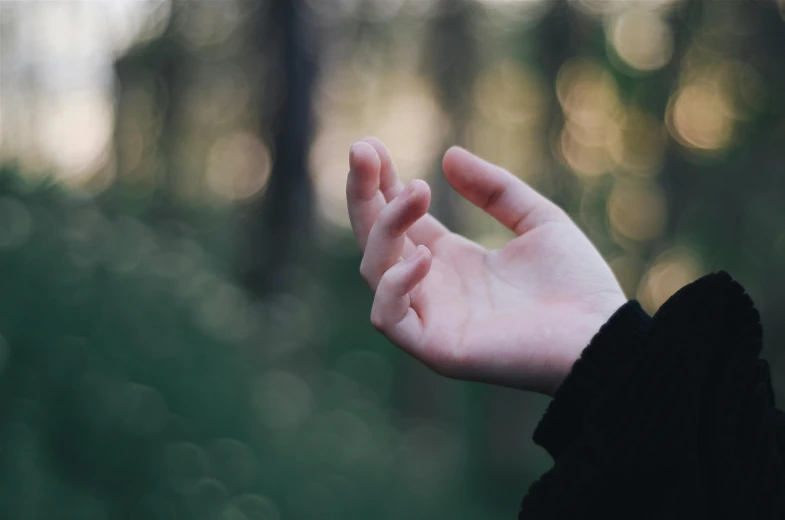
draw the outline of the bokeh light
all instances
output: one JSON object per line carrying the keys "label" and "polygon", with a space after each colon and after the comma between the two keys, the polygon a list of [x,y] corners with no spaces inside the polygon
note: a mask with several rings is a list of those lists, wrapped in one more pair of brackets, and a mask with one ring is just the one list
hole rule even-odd
{"label": "bokeh light", "polygon": [[259,379],[254,392],[254,402],[260,418],[272,430],[280,432],[291,432],[296,428],[308,417],[312,403],[312,391],[306,382],[291,372],[283,371],[272,371]]}
{"label": "bokeh light", "polygon": [[40,125],[39,145],[45,157],[60,179],[69,184],[81,184],[89,180],[102,165],[101,161],[107,161],[113,118],[111,101],[94,93],[52,99],[47,107],[43,109],[47,123]]}
{"label": "bokeh light", "polygon": [[704,151],[717,151],[727,146],[732,138],[734,125],[734,108],[728,95],[720,85],[699,80],[682,87],[679,92],[675,95],[669,108],[669,128],[673,136],[687,147]]}
{"label": "bokeh light", "polygon": [[639,241],[651,240],[657,237],[664,231],[667,215],[667,208],[665,196],[655,183],[646,182],[621,181],[615,186],[608,200],[608,217],[613,230],[627,238]]}
{"label": "bokeh light", "polygon": [[610,36],[609,41],[617,54],[623,62],[634,70],[646,72],[658,69],[667,64],[671,57],[673,50],[673,38],[672,33],[661,12],[644,5],[640,8],[632,8],[617,14],[613,17],[609,27]]}
{"label": "bokeh light", "polygon": [[671,296],[685,285],[696,280],[704,273],[699,261],[693,252],[686,248],[676,247],[661,254],[653,263],[641,280],[637,293],[637,298],[648,312],[653,313]]}
{"label": "bokeh light", "polygon": [[594,177],[610,172],[614,166],[608,149],[620,139],[619,119],[622,108],[618,96],[616,84],[610,73],[596,61],[585,59],[575,59],[564,64],[560,70],[557,79],[556,92],[565,116],[565,122],[558,145],[560,154],[568,165],[576,174],[586,177]]}
{"label": "bokeh light", "polygon": [[553,2],[546,0],[477,0],[483,8],[483,21],[487,22],[488,29],[498,36],[521,30],[523,28],[535,26],[547,13],[553,6]]}
{"label": "bokeh light", "polygon": [[230,200],[242,200],[250,198],[258,194],[262,189],[269,178],[271,166],[271,159],[269,150],[259,138],[249,133],[238,133],[223,137],[216,141],[210,149],[207,162],[207,183],[211,190],[216,194]]}
{"label": "bokeh light", "polygon": [[370,135],[377,137],[385,143],[394,157],[399,176],[404,183],[416,178],[427,178],[435,158],[434,151],[438,149],[445,133],[444,119],[434,98],[433,91],[421,77],[399,72],[384,72],[360,71],[355,64],[350,63],[345,67],[337,68],[324,78],[320,90],[318,133],[311,153],[310,160],[320,211],[330,222],[345,227],[349,225],[345,201],[345,182],[348,171],[348,149],[350,144]]}
{"label": "bokeh light", "polygon": [[596,18],[601,18],[612,14],[642,7],[651,10],[657,10],[666,11],[672,8],[683,0],[646,0],[642,1],[632,0],[574,0],[568,4],[578,11]]}
{"label": "bokeh light", "polygon": [[544,130],[548,97],[543,81],[535,73],[510,60],[492,64],[476,81],[474,95],[477,109],[469,128],[467,146],[482,157],[524,177],[538,173],[544,163]]}
{"label": "bokeh light", "polygon": [[258,470],[258,464],[255,453],[248,445],[234,439],[224,438],[214,440],[207,446],[207,450],[210,455],[210,472],[215,478],[229,486],[233,491],[244,491],[252,484]]}
{"label": "bokeh light", "polygon": [[178,17],[176,25],[187,43],[195,47],[200,47],[220,44],[230,37],[236,30],[241,18],[239,6],[237,0],[224,0],[220,2],[198,2],[185,11],[183,16]]}
{"label": "bokeh light", "polygon": [[620,171],[640,176],[651,176],[659,173],[665,156],[665,145],[666,129],[662,122],[651,115],[637,108],[630,108],[619,121],[621,135],[619,139],[613,140],[609,145],[608,151],[612,160]]}

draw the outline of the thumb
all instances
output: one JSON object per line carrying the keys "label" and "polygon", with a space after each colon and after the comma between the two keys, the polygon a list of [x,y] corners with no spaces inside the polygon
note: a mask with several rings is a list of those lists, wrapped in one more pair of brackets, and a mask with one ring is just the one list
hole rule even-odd
{"label": "thumb", "polygon": [[522,181],[504,169],[490,163],[459,147],[451,147],[443,158],[443,168],[446,178],[453,188],[465,198],[491,215],[507,228],[520,235],[546,221],[566,218],[560,208]]}

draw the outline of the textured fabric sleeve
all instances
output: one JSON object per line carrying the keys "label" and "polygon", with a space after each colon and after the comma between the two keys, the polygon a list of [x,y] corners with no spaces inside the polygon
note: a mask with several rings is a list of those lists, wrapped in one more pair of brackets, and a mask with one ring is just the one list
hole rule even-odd
{"label": "textured fabric sleeve", "polygon": [[553,458],[557,459],[578,432],[586,410],[609,386],[628,370],[629,365],[637,358],[642,348],[652,320],[637,301],[630,301],[617,310],[609,320],[592,339],[555,395],[534,433],[534,441],[546,449]]}
{"label": "textured fabric sleeve", "polygon": [[[782,413],[776,410],[767,364],[760,359],[761,333],[758,314],[744,290],[725,273],[716,273],[687,286],[666,302],[655,316],[637,354],[579,414],[569,414],[575,432],[566,443],[558,438],[554,467],[533,485],[521,506],[520,519],[603,518],[735,519],[785,518],[785,442]],[[547,447],[560,427],[539,425],[537,442]],[[561,397],[558,393],[550,408],[562,408],[555,402]],[[555,416],[546,414],[543,420],[553,421]],[[580,367],[577,363],[573,375],[577,375]]]}

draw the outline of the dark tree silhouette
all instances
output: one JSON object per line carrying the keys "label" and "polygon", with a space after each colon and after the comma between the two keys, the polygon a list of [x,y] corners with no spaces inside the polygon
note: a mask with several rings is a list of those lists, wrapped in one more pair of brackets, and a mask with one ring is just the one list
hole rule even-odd
{"label": "dark tree silhouette", "polygon": [[245,286],[258,296],[282,288],[281,269],[295,258],[300,247],[307,243],[307,237],[311,234],[312,194],[308,165],[308,158],[313,129],[312,95],[316,70],[315,53],[303,15],[306,6],[302,0],[274,0],[268,9],[257,9],[258,17],[252,22],[257,25],[256,38],[259,55],[268,57],[266,99],[262,100],[260,127],[269,129],[272,140],[273,169],[265,194],[250,207],[245,217],[247,240],[243,240],[240,271]]}

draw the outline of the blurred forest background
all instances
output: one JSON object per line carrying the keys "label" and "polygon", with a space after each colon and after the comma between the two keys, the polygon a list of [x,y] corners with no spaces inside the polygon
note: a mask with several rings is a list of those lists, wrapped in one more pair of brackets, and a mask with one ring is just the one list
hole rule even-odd
{"label": "blurred forest background", "polygon": [[441,379],[389,345],[368,323],[371,296],[357,273],[360,257],[348,228],[344,192],[349,144],[369,134],[386,141],[405,179],[424,178],[434,187],[434,212],[452,228],[492,248],[510,238],[497,224],[453,195],[438,171],[442,152],[458,143],[512,171],[566,208],[607,257],[629,297],[639,299],[652,312],[680,286],[714,269],[726,269],[744,284],[763,313],[768,357],[781,404],[785,393],[785,252],[785,2],[774,0],[724,1],[702,0],[158,0],[30,1],[0,0],[0,504],[5,519],[78,519],[226,520],[414,518],[512,519],[527,488],[551,463],[529,438],[548,400],[538,395]]}

